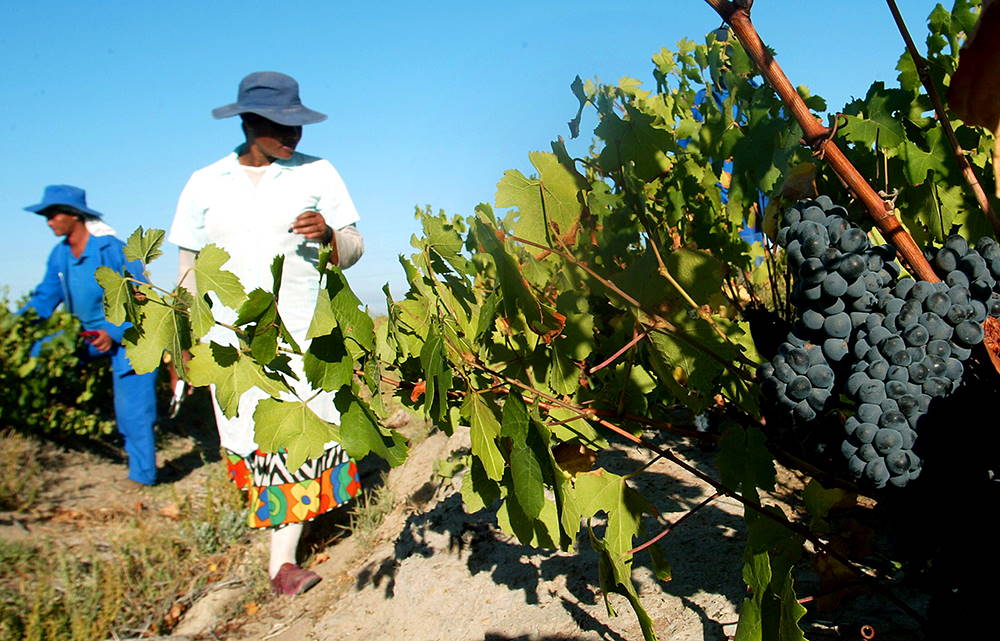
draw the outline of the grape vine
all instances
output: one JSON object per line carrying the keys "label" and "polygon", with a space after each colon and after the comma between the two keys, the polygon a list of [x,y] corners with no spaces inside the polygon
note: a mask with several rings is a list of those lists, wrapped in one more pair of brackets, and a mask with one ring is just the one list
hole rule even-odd
{"label": "grape vine", "polygon": [[[991,230],[942,149],[941,123],[924,115],[926,98],[907,53],[900,60],[900,88],[874,84],[865,98],[844,107],[841,126],[822,127],[814,114],[827,109],[823,99],[792,88],[763,47],[743,8],[709,0],[735,28],[711,32],[702,45],[686,40],[653,56],[655,92],[628,78],[614,86],[576,80],[571,87],[580,107],[570,126],[575,136],[585,109],[598,117],[592,152],[574,159],[562,139],[529,156],[534,173],[505,172],[492,205],[482,203],[467,217],[417,209],[422,235],[413,239],[415,254],[399,258],[410,288],[399,301],[387,295],[384,323],[373,324],[341,272],[321,258],[316,275],[322,286],[307,344],[297,346],[284,329],[279,312],[281,263],[274,261],[274,288],[249,292],[225,268],[226,252],[210,245],[199,254],[194,270],[200,294],[213,293],[239,316],[229,328],[239,339],[239,349],[198,342],[215,323],[208,300],[179,288],[164,290],[102,272],[109,320],[135,324],[125,343],[136,369],[153,368],[163,350],[194,355],[180,374],[195,385],[216,384],[224,410],[235,413],[240,395],[255,385],[273,396],[256,410],[257,441],[269,450],[286,447],[294,466],[334,437],[357,459],[373,453],[398,466],[406,457],[406,439],[381,424],[388,410],[379,385],[393,381],[395,402],[417,409],[446,432],[468,425],[473,457],[461,491],[466,510],[495,509],[499,525],[527,545],[570,550],[585,536],[601,558],[601,591],[623,595],[635,612],[647,640],[657,637],[630,575],[635,555],[646,555],[660,577],[669,572],[654,540],[656,496],[641,496],[625,477],[603,467],[599,453],[615,441],[629,440],[681,466],[688,465],[668,446],[652,445],[643,432],[654,427],[679,439],[696,437],[718,442],[717,476],[692,468],[713,487],[745,505],[748,543],[743,575],[753,591],[743,604],[737,639],[803,639],[791,568],[806,542],[871,581],[820,536],[765,505],[762,496],[774,488],[774,455],[783,448],[782,429],[795,432],[835,407],[843,389],[856,412],[833,437],[841,476],[904,487],[921,469],[912,449],[924,406],[955,388],[987,315],[996,311],[994,249],[987,241],[959,248],[958,236],[979,239]],[[954,70],[959,31],[974,20],[975,3],[959,0],[951,12],[939,7],[931,17],[929,65],[940,81]],[[312,386],[335,392],[343,420],[339,426],[318,419],[287,383],[289,353],[305,354],[305,374]],[[961,125],[956,131],[977,168],[991,165],[991,134]],[[127,243],[127,258],[155,259],[163,232],[138,230]],[[896,197],[898,219],[855,168],[876,176]],[[699,432],[695,419],[710,410],[726,415],[725,432]],[[853,193],[875,220],[855,221],[832,202],[851,203]],[[774,355],[766,336],[793,320],[797,323]],[[899,250],[907,269],[927,282],[908,286],[887,239]],[[745,243],[747,229],[763,231],[764,242]],[[788,205],[819,193],[823,196],[781,215]],[[917,245],[945,247],[928,260]],[[767,382],[763,408],[756,377],[760,371]],[[775,323],[763,332],[756,326],[762,317]],[[920,616],[889,592],[900,608]]]}

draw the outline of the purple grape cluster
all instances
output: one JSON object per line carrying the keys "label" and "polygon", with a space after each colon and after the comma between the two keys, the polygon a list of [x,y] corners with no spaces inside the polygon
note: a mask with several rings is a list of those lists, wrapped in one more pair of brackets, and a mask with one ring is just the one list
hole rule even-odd
{"label": "purple grape cluster", "polygon": [[[773,359],[758,370],[765,396],[800,429],[807,430],[816,417],[835,409],[853,410],[837,438],[849,474],[856,480],[878,489],[890,484],[901,488],[921,473],[922,461],[913,449],[923,419],[933,399],[948,396],[959,387],[971,348],[983,340],[982,324],[988,315],[1000,316],[1000,295],[995,291],[1000,277],[1000,245],[991,239],[981,239],[973,249],[959,236],[951,236],[940,249],[928,252],[928,259],[943,280],[937,283],[901,278],[893,246],[872,246],[865,232],[848,221],[846,211],[824,196],[799,203],[787,212],[776,240],[785,249],[794,284],[790,296],[799,317]],[[841,408],[840,395],[850,399],[850,405]]]}

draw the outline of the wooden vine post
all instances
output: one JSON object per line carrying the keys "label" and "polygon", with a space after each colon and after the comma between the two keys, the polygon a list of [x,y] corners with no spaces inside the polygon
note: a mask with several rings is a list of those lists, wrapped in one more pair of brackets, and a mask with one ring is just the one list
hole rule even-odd
{"label": "wooden vine post", "polygon": [[896,247],[900,255],[917,277],[932,282],[940,281],[910,235],[895,216],[890,205],[881,198],[846,157],[831,138],[833,132],[821,124],[810,111],[781,68],[765,47],[751,21],[747,10],[743,5],[753,4],[745,0],[740,4],[725,0],[705,0],[732,29],[764,77],[781,99],[804,132],[804,141],[822,156],[866,209],[883,236]]}

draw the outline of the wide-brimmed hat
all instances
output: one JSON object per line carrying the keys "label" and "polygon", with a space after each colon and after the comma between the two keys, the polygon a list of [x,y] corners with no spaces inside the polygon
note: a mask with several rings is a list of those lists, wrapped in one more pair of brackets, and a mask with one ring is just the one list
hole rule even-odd
{"label": "wide-brimmed hat", "polygon": [[39,204],[23,207],[27,211],[43,214],[46,209],[56,206],[72,209],[88,217],[102,218],[103,214],[88,207],[86,201],[86,195],[85,190],[71,185],[48,185],[44,191],[42,200]]}
{"label": "wide-brimmed hat", "polygon": [[220,119],[246,113],[253,113],[283,125],[296,126],[321,122],[327,118],[325,114],[306,108],[301,102],[299,95],[299,87],[297,81],[288,75],[277,72],[253,72],[242,79],[238,91],[237,102],[214,109],[211,115]]}

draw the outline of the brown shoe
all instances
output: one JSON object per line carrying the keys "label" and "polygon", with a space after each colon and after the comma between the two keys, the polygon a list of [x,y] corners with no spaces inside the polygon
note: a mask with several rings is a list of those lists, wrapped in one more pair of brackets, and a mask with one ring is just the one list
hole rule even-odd
{"label": "brown shoe", "polygon": [[322,579],[316,573],[302,568],[297,565],[290,563],[283,563],[275,577],[271,579],[274,593],[286,595],[295,595],[304,593],[320,581]]}

